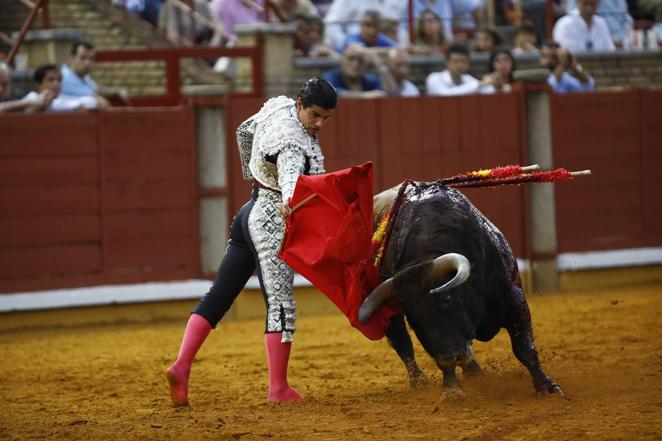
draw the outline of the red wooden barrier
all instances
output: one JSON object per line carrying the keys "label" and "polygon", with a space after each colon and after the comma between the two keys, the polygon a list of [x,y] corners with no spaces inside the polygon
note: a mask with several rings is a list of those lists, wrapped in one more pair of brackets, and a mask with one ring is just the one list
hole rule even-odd
{"label": "red wooden barrier", "polygon": [[568,252],[658,246],[662,245],[662,211],[659,204],[662,199],[662,155],[659,141],[662,137],[662,109],[659,105],[662,93],[650,91],[630,91],[632,92],[554,95],[552,99],[552,116],[554,159],[555,163],[571,169],[593,169],[591,178],[575,180],[571,185],[556,185],[556,209],[559,252]]}
{"label": "red wooden barrier", "polygon": [[198,249],[194,120],[191,108],[174,107],[165,109],[126,109],[93,113],[5,115],[0,119],[0,131],[3,135],[0,148],[0,292],[66,287],[96,284],[179,279],[198,276]]}

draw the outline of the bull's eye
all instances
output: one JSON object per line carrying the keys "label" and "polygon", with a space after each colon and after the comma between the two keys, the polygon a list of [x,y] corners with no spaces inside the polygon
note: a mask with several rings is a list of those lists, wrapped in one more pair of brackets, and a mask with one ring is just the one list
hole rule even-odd
{"label": "bull's eye", "polygon": [[447,305],[451,303],[452,299],[451,295],[445,295],[443,299],[444,304]]}

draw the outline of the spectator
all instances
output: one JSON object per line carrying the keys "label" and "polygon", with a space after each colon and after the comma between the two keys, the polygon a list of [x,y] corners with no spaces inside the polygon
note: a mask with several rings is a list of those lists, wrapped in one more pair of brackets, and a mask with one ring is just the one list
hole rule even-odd
{"label": "spectator", "polygon": [[484,75],[480,83],[480,93],[490,94],[498,92],[510,92],[512,89],[513,77],[513,73],[515,69],[515,61],[510,51],[504,48],[500,48],[493,51],[490,55],[488,63],[488,73]]}
{"label": "spectator", "polygon": [[350,44],[359,44],[369,48],[388,48],[396,46],[396,42],[387,37],[382,33],[380,31],[380,24],[381,18],[379,12],[375,10],[366,10],[361,17],[360,31],[356,34],[347,34],[343,48]]}
{"label": "spectator", "polygon": [[403,0],[334,0],[324,19],[326,26],[326,34],[327,42],[331,47],[338,48],[342,48],[347,34],[355,34],[359,32],[359,21],[365,11],[370,10],[375,10],[379,12],[381,17],[391,19],[400,20],[400,14]]}
{"label": "spectator", "polygon": [[429,74],[426,80],[426,93],[429,95],[439,95],[444,96],[473,94],[478,92],[480,85],[479,80],[468,74],[470,65],[469,51],[465,45],[454,44],[450,47],[446,58],[447,62],[447,69],[442,72],[438,72]]}
{"label": "spectator", "polygon": [[388,71],[386,75],[391,78],[384,78],[382,82],[385,90],[389,96],[411,97],[415,97],[420,95],[418,88],[408,79],[410,71],[410,57],[407,51],[402,48],[391,48],[388,53]]}
{"label": "spectator", "polygon": [[[33,77],[35,86],[35,90],[28,93],[23,99],[34,102],[35,104],[35,110],[64,111],[92,109],[98,108],[99,103],[94,96],[70,97],[60,96],[62,85],[62,74],[55,64],[51,64],[39,66],[35,71]],[[48,102],[43,99],[44,93],[49,97]]]}
{"label": "spectator", "polygon": [[158,27],[167,37],[171,41],[179,45],[201,45],[218,46],[224,44],[224,39],[229,39],[229,37],[220,23],[213,15],[210,8],[210,3],[206,0],[194,0],[193,4],[195,15],[195,35],[191,36],[191,16],[189,8],[184,9],[180,0],[165,0],[159,18]]}
{"label": "spectator", "polygon": [[565,49],[561,49],[557,43],[553,41],[545,41],[541,47],[539,61],[541,66],[551,71],[547,81],[551,88],[555,91],[560,93],[571,92],[585,92],[595,90],[595,84],[593,79],[576,60],[569,51]]}
{"label": "spectator", "polygon": [[512,55],[531,54],[538,54],[537,43],[537,35],[535,27],[531,23],[525,22],[515,30],[514,43],[515,46],[512,51]]}
{"label": "spectator", "polygon": [[385,95],[380,81],[378,77],[366,73],[369,55],[367,50],[363,46],[352,44],[345,48],[341,62],[341,68],[326,72],[322,78],[328,81],[336,88],[340,96],[349,97],[360,97],[365,98],[376,97]]}
{"label": "spectator", "polygon": [[295,16],[307,16],[307,17],[319,15],[316,6],[309,0],[269,0],[271,6],[273,7],[275,14],[269,17],[274,22],[276,18],[284,22],[293,21]]}
{"label": "spectator", "polygon": [[476,34],[476,37],[474,43],[473,51],[476,52],[492,53],[497,47],[503,44],[503,38],[499,32],[495,29],[491,28],[480,28]]}
{"label": "spectator", "polygon": [[310,51],[308,55],[311,57],[324,57],[339,58],[340,54],[338,53],[325,42],[324,35],[324,23],[320,16],[309,16],[309,37]]}
{"label": "spectator", "polygon": [[441,20],[437,14],[429,10],[422,12],[419,18],[415,45],[410,48],[412,53],[423,54],[443,54],[446,50],[446,43],[444,29]]}
{"label": "spectator", "polygon": [[100,103],[100,107],[105,107],[109,105],[107,99],[115,99],[120,100],[125,103],[128,102],[128,95],[126,90],[118,90],[106,88],[100,88],[91,77],[90,74],[94,65],[95,55],[95,51],[94,47],[91,43],[84,41],[77,41],[72,44],[69,63],[62,66],[61,70],[62,74],[62,95],[65,97],[94,97]]}
{"label": "spectator", "polygon": [[[617,47],[622,47],[625,40],[629,36],[629,32],[634,21],[632,16],[628,12],[628,6],[626,0],[599,0],[595,13],[606,21],[611,37]],[[567,0],[566,7],[568,11],[572,12],[577,9],[577,0]]]}
{"label": "spectator", "polygon": [[572,52],[591,51],[615,51],[615,46],[611,38],[607,24],[603,18],[595,15],[597,7],[597,0],[578,0],[577,9],[558,20],[554,27],[553,34],[554,39],[563,48]]}
{"label": "spectator", "polygon": [[476,29],[476,21],[475,17],[484,6],[485,0],[451,0],[452,11],[453,15],[453,22],[454,28],[460,29],[465,33],[472,34]]}
{"label": "spectator", "polygon": [[[384,18],[381,22],[380,28],[382,33],[393,41],[397,44],[401,42],[400,38],[399,29],[399,21],[391,18]],[[409,40],[402,40],[403,45],[407,45]]]}
{"label": "spectator", "polygon": [[294,43],[294,50],[295,56],[302,57],[308,56],[312,47],[311,32],[311,23],[308,16],[301,14],[296,14],[291,18],[291,22],[295,24]]}
{"label": "spectator", "polygon": [[[431,14],[440,21],[440,28],[443,33],[443,41],[449,41],[453,40],[453,17],[452,0],[413,0],[413,20],[418,23],[418,31],[420,34],[425,15],[428,20]],[[400,13],[401,19],[401,41],[409,41],[408,12],[408,6],[407,1],[404,1]]]}
{"label": "spectator", "polygon": [[52,94],[47,92],[40,95],[37,101],[31,101],[23,99],[13,99],[10,97],[11,87],[11,68],[5,63],[0,61],[0,113],[7,112],[33,111],[42,108],[48,107],[53,98]]}
{"label": "spectator", "polygon": [[222,25],[226,33],[231,40],[236,39],[235,26],[239,24],[253,24],[261,21],[264,3],[264,0],[211,0],[210,7],[213,15]]}

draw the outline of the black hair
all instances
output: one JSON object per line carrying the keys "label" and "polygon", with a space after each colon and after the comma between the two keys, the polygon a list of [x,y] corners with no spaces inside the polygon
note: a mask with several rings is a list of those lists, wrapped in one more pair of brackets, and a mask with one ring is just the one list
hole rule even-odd
{"label": "black hair", "polygon": [[297,96],[301,101],[304,109],[305,108],[316,105],[324,109],[335,109],[338,99],[338,95],[336,90],[328,81],[318,77],[313,77],[304,84],[300,90]]}
{"label": "black hair", "polygon": [[34,82],[39,86],[43,81],[46,76],[47,72],[52,71],[58,71],[58,67],[54,64],[47,64],[39,66],[34,72],[33,77]]}
{"label": "black hair", "polygon": [[85,40],[77,40],[72,43],[70,54],[71,52],[71,55],[76,55],[79,47],[82,46],[86,49],[91,50],[92,50],[96,47],[90,42]]}
{"label": "black hair", "polygon": [[485,27],[478,30],[478,32],[482,32],[485,33],[490,36],[494,43],[495,47],[500,45],[503,44],[503,37],[499,31],[494,28],[489,27]]}
{"label": "black hair", "polygon": [[447,61],[453,53],[465,55],[465,56],[469,57],[469,51],[466,45],[460,44],[452,44],[448,49],[446,56]]}
{"label": "black hair", "polygon": [[495,71],[494,66],[494,62],[497,55],[502,54],[506,54],[510,59],[512,64],[512,68],[509,77],[509,81],[512,82],[513,80],[513,73],[516,68],[515,60],[511,52],[507,48],[501,47],[502,48],[497,48],[491,52],[488,63],[488,73],[492,73]]}

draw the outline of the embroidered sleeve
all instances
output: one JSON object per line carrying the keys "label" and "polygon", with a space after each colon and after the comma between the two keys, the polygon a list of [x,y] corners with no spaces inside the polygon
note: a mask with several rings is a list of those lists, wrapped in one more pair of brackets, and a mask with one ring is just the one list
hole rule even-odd
{"label": "embroidered sleeve", "polygon": [[237,128],[236,133],[237,142],[241,161],[243,177],[246,180],[250,180],[252,176],[249,166],[251,155],[255,126],[254,115],[245,121]]}
{"label": "embroidered sleeve", "polygon": [[282,200],[286,201],[292,197],[297,179],[304,171],[306,158],[304,154],[300,149],[294,148],[284,148],[278,155],[277,161],[278,173],[278,181],[282,194]]}

